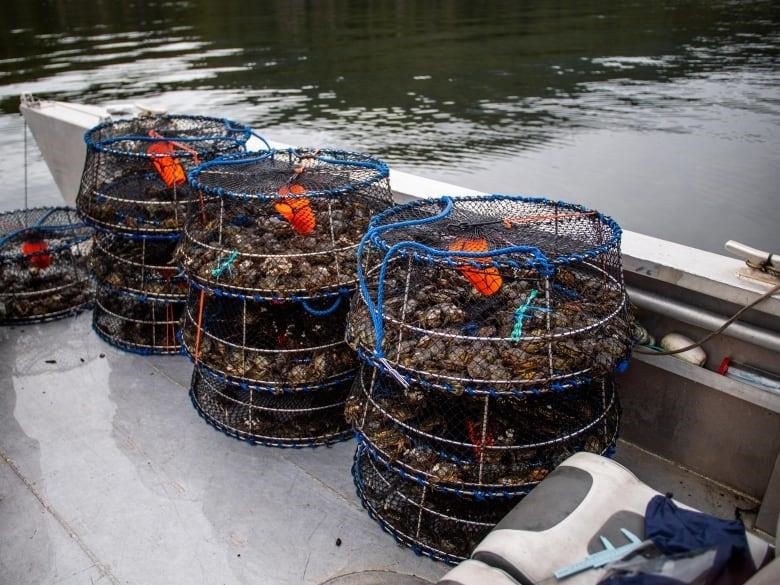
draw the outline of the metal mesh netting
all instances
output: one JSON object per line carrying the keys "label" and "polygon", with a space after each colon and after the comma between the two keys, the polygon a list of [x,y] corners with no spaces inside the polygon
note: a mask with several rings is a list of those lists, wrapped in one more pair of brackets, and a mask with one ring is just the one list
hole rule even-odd
{"label": "metal mesh netting", "polygon": [[410,547],[417,552],[454,565],[467,557],[479,542],[515,504],[518,498],[499,501],[485,501],[463,498],[444,493],[438,493],[396,474],[372,458],[363,445],[358,444],[352,470],[358,495],[369,514],[402,544]]}
{"label": "metal mesh netting", "polygon": [[204,419],[218,429],[233,437],[258,444],[279,447],[306,447],[330,444],[347,438],[351,432],[342,414],[350,383],[342,381],[321,388],[314,392],[303,392],[275,394],[256,389],[252,386],[233,383],[214,375],[206,369],[195,366],[190,394],[194,405]]}
{"label": "metal mesh netting", "polygon": [[121,289],[142,295],[182,300],[186,297],[187,291],[186,279],[175,261],[175,252],[178,240],[167,238],[156,239],[150,238],[131,238],[106,232],[99,232],[95,235],[90,264],[96,278],[115,289]]}
{"label": "metal mesh netting", "polygon": [[369,367],[362,367],[345,410],[360,439],[375,459],[382,461],[396,472],[436,491],[486,498],[499,498],[526,493],[562,461],[575,452],[584,450],[602,454],[612,451],[617,438],[619,409],[613,381],[607,379],[564,392],[517,396],[460,396],[428,391],[416,384],[405,389],[395,379]]}
{"label": "metal mesh netting", "polygon": [[312,298],[356,285],[355,251],[372,215],[387,208],[391,201],[387,167],[379,161],[365,155],[338,151],[310,151],[300,149],[274,152],[268,157],[241,155],[218,160],[203,165],[193,173],[193,184],[208,196],[187,223],[180,252],[188,277],[206,286],[266,298]]}
{"label": "metal mesh netting", "polygon": [[596,212],[572,204],[514,196],[427,200],[398,206],[376,217],[360,248],[361,293],[352,304],[347,341],[373,363],[402,378],[457,393],[489,394],[537,392],[577,386],[593,377],[606,375],[625,364],[631,345],[629,316],[621,269],[620,228],[612,220]]}
{"label": "metal mesh netting", "polygon": [[180,319],[184,308],[184,300],[180,301],[142,296],[98,283],[93,316],[93,328],[105,341],[123,350],[144,354],[170,354],[179,353],[180,349],[178,341]]}
{"label": "metal mesh netting", "polygon": [[87,256],[92,230],[79,219],[74,209],[65,207],[48,207],[11,211],[0,214],[0,324],[16,324],[48,321],[75,313],[89,306],[93,300],[94,290],[87,267]]}
{"label": "metal mesh netting", "polygon": [[247,382],[271,392],[294,392],[332,384],[336,380],[351,380],[357,366],[355,353],[344,342],[345,320],[349,305],[340,298],[317,301],[256,301],[242,297],[229,297],[212,290],[201,289],[192,285],[183,320],[183,346],[193,361],[236,383]]}
{"label": "metal mesh netting", "polygon": [[78,210],[88,222],[100,228],[135,234],[144,233],[164,234],[181,230],[190,208],[200,195],[187,184],[187,172],[203,162],[225,154],[242,150],[251,133],[250,129],[227,120],[195,116],[164,115],[140,117],[109,122],[95,127],[86,134],[87,156],[77,201]]}

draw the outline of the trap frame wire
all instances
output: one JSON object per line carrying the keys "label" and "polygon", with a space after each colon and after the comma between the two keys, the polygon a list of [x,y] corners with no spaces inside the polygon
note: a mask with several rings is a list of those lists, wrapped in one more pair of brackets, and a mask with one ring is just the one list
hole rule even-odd
{"label": "trap frame wire", "polygon": [[257,299],[315,299],[354,289],[357,284],[355,252],[372,216],[390,207],[391,199],[387,165],[370,156],[337,150],[314,150],[299,148],[273,151],[269,156],[257,156],[250,153],[227,156],[201,165],[190,174],[191,185],[204,196],[186,222],[180,254],[188,277],[203,286]]}
{"label": "trap frame wire", "polygon": [[87,155],[76,205],[85,221],[100,229],[131,234],[169,234],[181,231],[191,207],[202,197],[187,182],[187,173],[201,163],[225,154],[242,151],[252,133],[249,128],[226,119],[181,115],[151,115],[105,122],[85,133]]}
{"label": "trap frame wire", "polygon": [[351,430],[342,415],[351,380],[339,381],[321,387],[315,392],[280,393],[276,394],[257,389],[253,386],[233,383],[196,364],[190,390],[191,400],[198,413],[212,426],[229,436],[255,444],[273,447],[289,447],[296,448],[329,445],[351,437]]}
{"label": "trap frame wire", "polygon": [[364,364],[356,380],[346,408],[347,419],[351,421],[357,437],[372,458],[400,475],[434,491],[480,499],[501,499],[525,494],[567,457],[579,450],[608,455],[613,452],[617,438],[620,411],[614,382],[610,377],[565,393],[530,395],[522,397],[454,396],[428,391],[419,386],[405,389],[390,376]]}
{"label": "trap frame wire", "polygon": [[359,291],[349,318],[348,341],[368,362],[393,374],[402,384],[417,383],[454,393],[489,394],[515,394],[565,390],[626,367],[631,349],[631,324],[621,266],[619,226],[609,217],[575,204],[519,196],[495,195],[424,200],[397,206],[374,217],[358,248]]}
{"label": "trap frame wire", "polygon": [[87,264],[92,229],[79,219],[75,209],[67,207],[39,207],[0,213],[0,325],[9,325],[46,322],[76,314],[92,306],[94,291]]}

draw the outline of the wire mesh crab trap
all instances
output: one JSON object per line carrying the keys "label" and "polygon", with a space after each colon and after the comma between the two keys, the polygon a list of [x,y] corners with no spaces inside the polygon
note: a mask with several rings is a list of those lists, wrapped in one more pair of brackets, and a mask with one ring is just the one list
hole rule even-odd
{"label": "wire mesh crab trap", "polygon": [[365,446],[359,443],[356,451],[352,472],[358,496],[371,517],[375,520],[401,544],[410,547],[416,552],[450,564],[455,564],[467,558],[479,542],[511,509],[519,498],[512,498],[500,501],[468,499],[434,491],[402,476],[372,458]]}
{"label": "wire mesh crab trap", "polygon": [[74,209],[65,207],[47,207],[11,211],[0,214],[0,324],[4,325],[50,321],[79,312],[92,303],[94,292],[87,265],[87,258],[92,230],[79,219]]}
{"label": "wire mesh crab trap", "polygon": [[253,443],[275,447],[312,447],[334,443],[346,439],[351,435],[351,431],[343,416],[344,406],[351,382],[340,380],[322,385],[315,391],[272,393],[251,384],[232,382],[197,364],[194,370],[190,394],[194,407],[208,423],[230,436]]}
{"label": "wire mesh crab trap", "polygon": [[614,448],[618,432],[619,408],[613,380],[606,378],[565,392],[493,396],[456,395],[429,391],[418,385],[405,388],[392,377],[368,366],[362,366],[347,404],[346,413],[362,443],[373,459],[391,468],[394,472],[434,491],[483,500],[507,498],[525,494],[568,456],[579,450],[609,455]]}
{"label": "wire mesh crab trap", "polygon": [[182,323],[184,349],[195,363],[231,383],[250,383],[255,387],[269,393],[299,392],[331,387],[335,383],[352,381],[357,366],[357,357],[344,341],[344,334],[348,302],[341,302],[342,297],[313,301],[254,300],[243,296],[226,295],[223,291],[201,288],[192,283]]}
{"label": "wire mesh crab trap", "polygon": [[96,127],[86,133],[87,157],[77,200],[77,207],[87,222],[99,228],[134,234],[160,234],[181,231],[191,206],[201,197],[187,182],[187,172],[202,163],[222,155],[243,150],[252,130],[228,120],[198,116],[162,115],[139,117],[108,122]]}
{"label": "wire mesh crab trap", "polygon": [[179,353],[180,318],[184,309],[185,301],[150,297],[111,287],[103,283],[98,283],[93,314],[93,328],[98,335],[110,344],[126,351],[143,354],[172,354]]}
{"label": "wire mesh crab trap", "polygon": [[97,280],[115,289],[137,294],[141,297],[153,297],[161,299],[185,300],[187,293],[187,282],[181,269],[176,262],[175,252],[178,240],[173,238],[128,237],[123,235],[106,232],[99,232],[95,234],[90,261],[90,266]]}
{"label": "wire mesh crab trap", "polygon": [[414,382],[456,393],[487,394],[517,394],[565,389],[611,373],[626,365],[631,346],[630,322],[621,268],[620,229],[612,219],[577,205],[537,198],[498,196],[451,198],[419,201],[391,208],[374,219],[359,249],[360,290],[349,319],[348,340],[368,361],[395,374],[403,383]]}
{"label": "wire mesh crab trap", "polygon": [[344,151],[291,149],[260,157],[249,154],[226,157],[202,165],[192,173],[192,185],[207,196],[190,217],[184,230],[181,252],[183,264],[189,278],[205,286],[265,298],[314,298],[357,286],[355,251],[372,215],[387,208],[392,203],[386,164],[368,156]]}

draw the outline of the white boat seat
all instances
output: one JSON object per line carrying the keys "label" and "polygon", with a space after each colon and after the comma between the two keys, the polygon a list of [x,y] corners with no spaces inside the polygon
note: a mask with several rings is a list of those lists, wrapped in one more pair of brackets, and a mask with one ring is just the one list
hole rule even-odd
{"label": "white boat seat", "polygon": [[[569,566],[604,548],[598,536],[606,536],[616,547],[628,543],[620,528],[627,529],[642,539],[644,534],[644,515],[648,502],[659,493],[642,482],[626,468],[612,460],[598,455],[582,452],[571,456],[537,486],[480,542],[470,558],[499,571],[513,580],[494,582],[525,585],[561,583],[567,585],[594,585],[606,575],[604,568],[590,569],[558,581],[553,574],[556,570]],[[748,542],[755,565],[760,568],[771,555],[769,544],[748,533]],[[458,572],[459,566],[439,581],[439,585],[485,585],[494,581],[481,579],[469,580],[470,572]],[[681,508],[691,508],[676,502]]]}
{"label": "white boat seat", "polygon": [[518,585],[517,581],[500,569],[495,568],[477,560],[469,559],[462,562],[450,571],[447,574],[443,579],[437,582],[437,585]]}

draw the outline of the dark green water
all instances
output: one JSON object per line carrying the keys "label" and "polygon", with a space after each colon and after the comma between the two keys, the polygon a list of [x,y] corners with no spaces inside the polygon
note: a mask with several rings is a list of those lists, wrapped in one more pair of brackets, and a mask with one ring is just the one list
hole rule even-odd
{"label": "dark green water", "polygon": [[[17,113],[19,93],[26,91],[42,97],[102,104],[138,101],[180,112],[230,117],[249,124],[268,137],[289,143],[335,146],[370,152],[387,160],[395,168],[490,192],[536,194],[583,203],[615,217],[625,228],[716,251],[730,238],[780,252],[780,3],[769,1],[466,1],[192,1],[148,2],[3,0],[0,57],[0,207],[8,209],[23,204],[23,126]],[[54,187],[36,151],[30,155],[28,182],[32,202],[53,197]]]}

